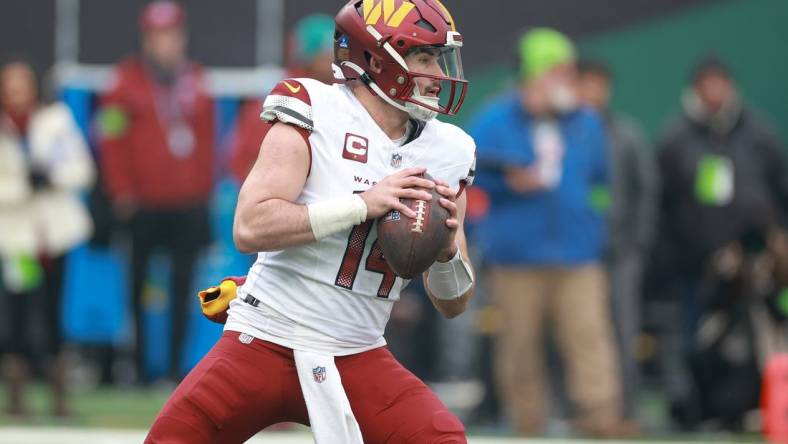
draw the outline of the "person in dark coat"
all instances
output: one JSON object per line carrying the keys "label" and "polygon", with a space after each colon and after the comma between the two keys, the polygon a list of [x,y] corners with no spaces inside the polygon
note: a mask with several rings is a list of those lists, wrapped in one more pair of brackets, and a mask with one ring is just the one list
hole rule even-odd
{"label": "person in dark coat", "polygon": [[748,223],[752,213],[762,208],[774,208],[777,222],[784,225],[788,200],[788,166],[782,146],[774,131],[761,115],[745,103],[729,67],[719,59],[709,58],[700,62],[693,71],[690,84],[682,96],[682,110],[662,135],[658,147],[658,162],[662,186],[660,202],[660,224],[651,289],[666,311],[659,317],[667,322],[662,327],[662,358],[673,416],[682,425],[690,427],[699,419],[696,398],[685,360],[701,313],[701,305],[698,296],[705,272],[715,252],[738,238]]}

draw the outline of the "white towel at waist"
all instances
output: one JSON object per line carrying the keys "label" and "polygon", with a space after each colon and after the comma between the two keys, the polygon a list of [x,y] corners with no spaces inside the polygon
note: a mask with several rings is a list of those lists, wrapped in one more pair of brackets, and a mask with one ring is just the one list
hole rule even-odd
{"label": "white towel at waist", "polygon": [[316,444],[363,444],[361,433],[352,411],[337,368],[333,356],[326,354],[298,350],[294,350],[294,357],[300,384],[307,408],[310,423]]}

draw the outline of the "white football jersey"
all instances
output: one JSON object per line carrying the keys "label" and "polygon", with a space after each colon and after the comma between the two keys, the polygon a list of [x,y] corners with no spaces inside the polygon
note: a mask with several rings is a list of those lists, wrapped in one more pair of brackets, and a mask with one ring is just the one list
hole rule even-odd
{"label": "white football jersey", "polygon": [[[355,353],[384,345],[383,333],[393,305],[408,281],[398,277],[389,269],[378,246],[375,221],[369,220],[361,224],[313,243],[280,251],[260,253],[236,299],[231,305],[226,329],[239,331],[295,349],[307,349],[339,355]],[[407,167],[425,167],[430,175],[447,182],[456,192],[473,180],[475,145],[471,137],[456,126],[435,120],[415,123],[414,133],[404,145],[399,146],[388,138],[347,86],[341,84],[329,85],[310,79],[289,79],[279,83],[265,100],[261,116],[264,120],[284,122],[300,128],[310,147],[311,163],[309,175],[297,203],[308,204],[346,196],[366,190],[385,177]],[[248,294],[260,302],[255,306],[243,301]]]}

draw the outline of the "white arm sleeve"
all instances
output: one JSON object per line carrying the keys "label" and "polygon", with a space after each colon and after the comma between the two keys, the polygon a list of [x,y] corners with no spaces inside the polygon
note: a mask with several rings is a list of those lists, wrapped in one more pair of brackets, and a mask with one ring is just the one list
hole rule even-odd
{"label": "white arm sleeve", "polygon": [[437,299],[448,300],[459,298],[471,288],[474,282],[474,278],[469,265],[463,260],[459,247],[456,255],[449,261],[444,263],[436,262],[429,268],[427,286],[431,292]]}

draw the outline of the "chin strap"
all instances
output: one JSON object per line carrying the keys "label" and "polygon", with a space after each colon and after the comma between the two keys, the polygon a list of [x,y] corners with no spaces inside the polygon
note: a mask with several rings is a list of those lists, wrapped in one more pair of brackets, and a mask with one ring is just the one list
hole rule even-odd
{"label": "chin strap", "polygon": [[[419,120],[428,121],[433,119],[438,116],[438,112],[420,105],[421,104],[429,104],[432,106],[437,106],[439,101],[438,97],[429,97],[421,95],[420,91],[417,85],[413,89],[412,97],[413,101],[405,102],[405,107],[410,116]],[[431,104],[428,102],[434,102]]]}

